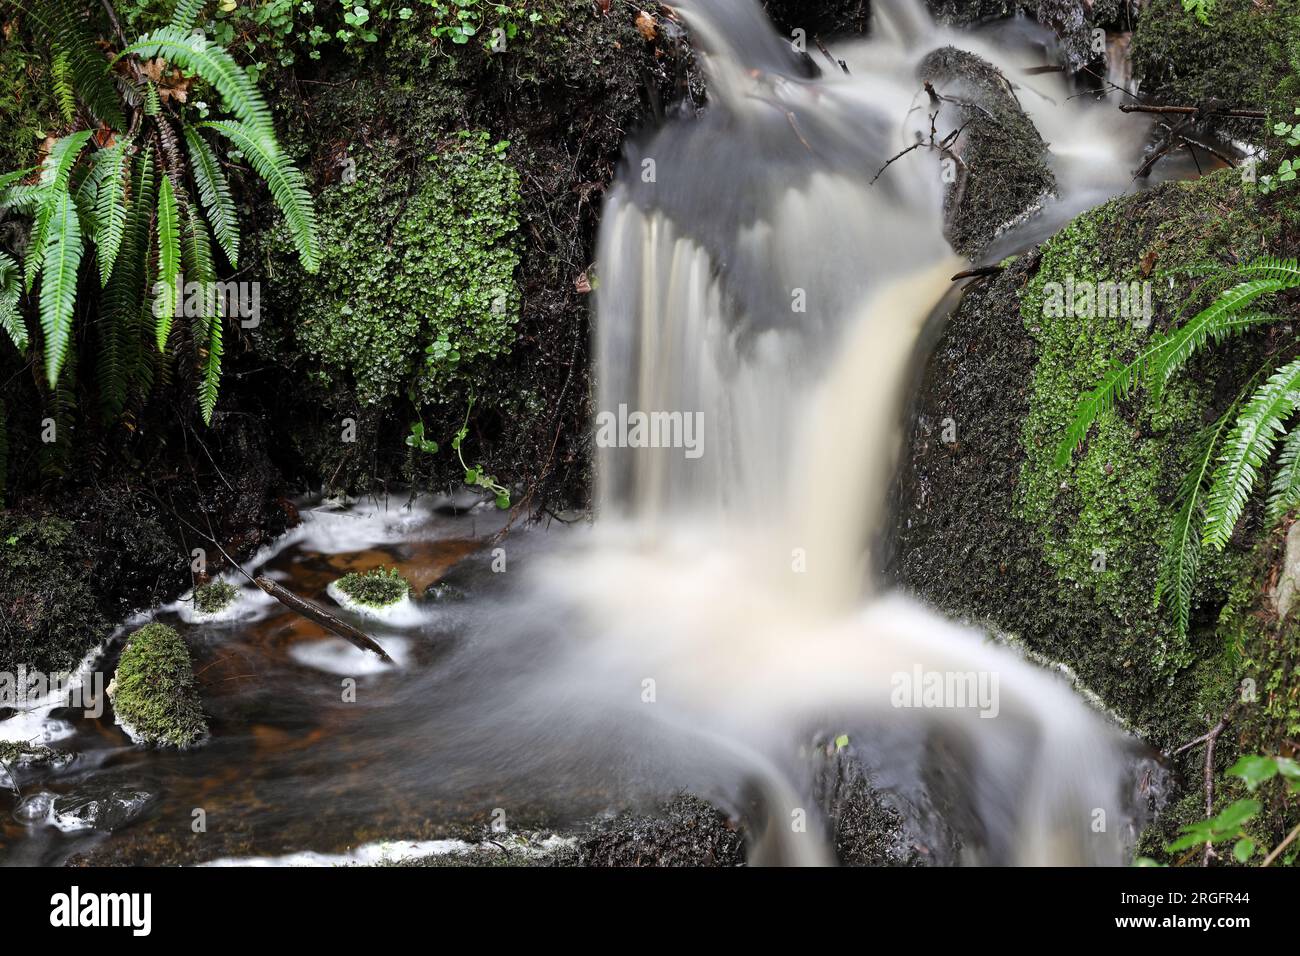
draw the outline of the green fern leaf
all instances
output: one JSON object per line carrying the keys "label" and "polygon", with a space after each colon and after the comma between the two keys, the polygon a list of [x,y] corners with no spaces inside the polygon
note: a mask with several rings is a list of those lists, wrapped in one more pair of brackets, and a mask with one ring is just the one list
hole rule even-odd
{"label": "green fern leaf", "polygon": [[71,125],[75,120],[76,104],[70,73],[68,53],[64,50],[56,53],[51,62],[51,81],[55,100],[66,122]]}
{"label": "green fern leaf", "polygon": [[177,309],[176,285],[180,270],[179,213],[171,180],[166,174],[160,177],[158,197],[157,236],[159,272],[159,282],[156,309],[156,343],[160,353],[165,350]]}
{"label": "green fern leaf", "polygon": [[101,172],[100,184],[95,203],[95,228],[94,239],[98,257],[101,286],[106,287],[113,270],[126,228],[127,213],[126,194],[127,153],[130,143],[124,139],[116,145],[97,154],[97,165]]}
{"label": "green fern leaf", "polygon": [[41,267],[53,219],[59,210],[63,197],[67,196],[73,166],[91,135],[91,131],[82,131],[56,140],[41,167],[40,180],[36,190],[37,206],[28,245],[29,250],[24,264],[26,286],[29,292]]}
{"label": "green fern leaf", "polygon": [[39,305],[40,320],[43,332],[46,379],[51,389],[57,388],[59,375],[67,357],[73,321],[77,284],[77,275],[83,251],[80,227],[73,199],[65,190],[61,194],[51,218],[44,258]]}
{"label": "green fern leaf", "polygon": [[235,207],[227,180],[214,152],[196,129],[188,126],[183,130],[200,199],[211,223],[217,241],[231,266],[237,268],[240,242],[240,232]]}
{"label": "green fern leaf", "polygon": [[1245,406],[1224,443],[1207,500],[1204,538],[1207,543],[1219,550],[1225,547],[1252,491],[1261,469],[1273,450],[1276,439],[1300,400],[1300,358],[1278,370],[1257,390]]}
{"label": "green fern leaf", "polygon": [[18,302],[21,291],[20,271],[15,260],[3,252],[0,252],[0,326],[19,352],[25,352],[29,343],[29,338],[25,322],[18,308]]}
{"label": "green fern leaf", "polygon": [[18,5],[25,8],[38,40],[58,58],[62,57],[70,85],[96,118],[112,129],[121,130],[127,128],[120,101],[110,75],[108,62],[98,48],[86,23],[84,9],[66,0],[23,0]]}
{"label": "green fern leaf", "polygon": [[207,348],[203,366],[203,374],[199,384],[199,396],[200,408],[205,424],[210,424],[212,416],[218,396],[222,365],[223,344],[222,340],[223,328],[222,318],[219,314],[209,319]]}
{"label": "green fern leaf", "polygon": [[1266,517],[1270,524],[1275,524],[1300,503],[1300,428],[1293,427],[1288,433],[1278,454],[1277,469],[1270,487],[1270,492],[1267,504]]}
{"label": "green fern leaf", "polygon": [[1191,319],[1183,326],[1162,340],[1160,349],[1148,367],[1148,387],[1153,400],[1158,400],[1169,381],[1184,364],[1210,340],[1217,343],[1261,325],[1287,321],[1282,317],[1269,312],[1253,311],[1241,313],[1232,308],[1220,308],[1221,298]]}
{"label": "green fern leaf", "polygon": [[184,70],[196,74],[214,87],[223,98],[227,108],[246,126],[249,134],[274,145],[275,137],[270,111],[264,99],[248,75],[222,46],[196,34],[169,26],[156,30],[125,49],[118,57],[136,55],[147,58],[161,57]]}
{"label": "green fern leaf", "polygon": [[[149,268],[151,239],[150,228],[154,213],[156,197],[154,151],[150,147],[145,149],[134,164],[130,206],[119,259],[104,294],[99,327],[101,348],[96,360],[101,414],[106,422],[115,419],[125,407],[132,387],[143,393],[151,386],[155,350],[153,346],[155,321],[149,304],[151,294]],[[147,312],[148,323],[142,321]]]}
{"label": "green fern leaf", "polygon": [[1080,398],[1073,417],[1056,449],[1055,462],[1058,468],[1068,467],[1073,452],[1084,440],[1093,423],[1119,400],[1127,397],[1139,382],[1148,363],[1157,355],[1163,343],[1157,342],[1142,351],[1131,363],[1124,365],[1115,364],[1093,389]]}
{"label": "green fern leaf", "polygon": [[241,122],[214,121],[200,124],[215,130],[227,137],[248,160],[260,177],[267,182],[274,200],[284,214],[302,265],[310,274],[319,270],[320,256],[314,207],[302,174],[279,150],[273,141],[262,139]]}
{"label": "green fern leaf", "polygon": [[193,30],[205,5],[206,0],[178,0],[169,24],[172,28],[188,32]]}

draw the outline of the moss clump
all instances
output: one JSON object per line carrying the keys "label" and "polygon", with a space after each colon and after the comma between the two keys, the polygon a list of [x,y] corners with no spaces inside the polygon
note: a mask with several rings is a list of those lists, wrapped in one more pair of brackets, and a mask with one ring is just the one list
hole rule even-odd
{"label": "moss clump", "polygon": [[26,516],[0,511],[0,670],[14,672],[21,663],[45,672],[69,672],[110,629],[98,603],[92,577],[95,556],[69,522],[49,515]]}
{"label": "moss clump", "polygon": [[374,405],[405,392],[422,401],[435,401],[483,372],[483,362],[507,351],[513,342],[521,298],[514,275],[520,259],[517,241],[519,176],[505,160],[505,143],[493,144],[485,133],[461,133],[410,171],[381,146],[355,155],[355,181],[329,187],[320,200],[323,264],[318,277],[301,277],[294,327],[300,348],[318,363],[316,382],[326,388],[343,375],[361,405]]}
{"label": "moss clump", "polygon": [[373,607],[384,607],[395,603],[407,595],[410,589],[409,584],[396,568],[379,567],[370,571],[349,573],[339,580],[337,586],[342,593],[358,603]]}
{"label": "moss clump", "polygon": [[[1261,237],[1276,228],[1259,218],[1232,170],[1196,182],[1171,186],[1149,201],[1119,199],[1081,216],[1043,246],[1040,266],[1020,297],[1021,319],[1039,346],[1028,415],[1021,435],[1025,456],[1016,497],[1020,516],[1038,529],[1043,551],[1062,585],[1087,591],[1135,635],[1145,634],[1152,644],[1156,669],[1171,673],[1193,659],[1187,640],[1176,637],[1164,616],[1156,613],[1151,598],[1160,553],[1172,516],[1172,492],[1191,465],[1189,446],[1194,435],[1254,371],[1255,363],[1242,362],[1256,345],[1238,341],[1235,359],[1224,370],[1214,369],[1217,350],[1210,350],[1190,372],[1174,378],[1158,405],[1151,404],[1143,392],[1102,416],[1066,470],[1055,467],[1055,449],[1079,399],[1116,361],[1129,362],[1175,316],[1189,290],[1185,282],[1174,290],[1148,273],[1211,257],[1231,260],[1259,250]],[[1045,285],[1070,281],[1077,287],[1089,282],[1149,283],[1153,310],[1151,326],[1120,317],[1053,316],[1045,313]],[[1220,601],[1232,576],[1232,561],[1206,551],[1198,597]]]}
{"label": "moss clump", "polygon": [[221,579],[217,579],[196,588],[194,594],[194,605],[197,610],[206,614],[216,613],[225,610],[235,599],[238,592],[235,586]]}
{"label": "moss clump", "polygon": [[198,696],[189,652],[184,642],[173,628],[159,623],[151,623],[131,634],[121,655],[110,691],[110,698],[119,721],[131,730],[137,741],[156,746],[190,747],[206,736],[208,729]]}

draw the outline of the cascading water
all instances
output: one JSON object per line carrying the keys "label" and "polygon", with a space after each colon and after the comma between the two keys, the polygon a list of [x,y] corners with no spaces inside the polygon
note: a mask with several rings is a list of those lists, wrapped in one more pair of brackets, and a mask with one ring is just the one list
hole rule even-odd
{"label": "cascading water", "polygon": [[[400,665],[392,668],[292,616],[247,585],[229,621],[194,624],[175,606],[155,613],[186,633],[215,729],[211,743],[194,753],[161,755],[134,749],[105,722],[59,718],[53,705],[0,722],[0,733],[77,746],[77,760],[41,794],[14,783],[10,817],[0,820],[0,856],[19,862],[60,862],[104,839],[81,815],[96,794],[133,795],[133,823],[109,844],[150,852],[151,841],[202,858],[347,850],[387,835],[447,836],[428,823],[494,815],[576,824],[607,808],[689,787],[746,818],[753,862],[824,863],[832,860],[807,749],[814,735],[849,735],[849,752],[934,863],[1120,863],[1133,820],[1131,744],[1054,673],[884,588],[871,564],[900,442],[902,410],[924,332],[962,266],[944,241],[939,153],[919,148],[889,163],[931,123],[916,68],[928,51],[947,43],[972,50],[1018,79],[1017,96],[1050,145],[1059,194],[1008,243],[1027,241],[1083,207],[1128,188],[1142,125],[1074,97],[1060,74],[1024,76],[1023,67],[1041,65],[1046,34],[1019,20],[972,36],[937,29],[918,4],[873,3],[873,38],[834,49],[849,69],[820,72],[773,31],[752,0],[699,0],[682,11],[705,57],[710,104],[699,116],[677,118],[634,145],[606,204],[598,254],[598,518],[595,529],[557,536],[517,530],[505,540],[512,574],[466,556],[500,517],[442,517],[427,506],[319,509],[251,566],[312,597],[344,571],[394,562],[421,588],[454,564],[447,586],[464,601],[419,600],[406,619],[366,624]],[[225,822],[200,843],[188,842],[194,806]],[[339,701],[339,676],[357,680],[357,701]]]}

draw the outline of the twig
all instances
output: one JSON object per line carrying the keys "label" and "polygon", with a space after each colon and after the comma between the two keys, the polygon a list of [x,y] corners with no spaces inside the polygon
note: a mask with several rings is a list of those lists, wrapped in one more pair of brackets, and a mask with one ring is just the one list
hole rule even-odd
{"label": "twig", "polygon": [[393,663],[392,659],[376,641],[356,628],[332,615],[312,602],[298,596],[265,576],[258,576],[253,582],[263,591],[294,612],[324,627],[349,641],[359,648],[373,652],[387,663]]}
{"label": "twig", "polygon": [[1175,114],[1196,116],[1205,115],[1263,119],[1267,117],[1267,112],[1263,110],[1256,110],[1229,108],[1222,109],[1191,106],[1158,106],[1142,104],[1119,104],[1118,109],[1125,113],[1132,113]]}
{"label": "twig", "polygon": [[849,74],[849,70],[845,61],[836,59],[829,51],[819,36],[814,36],[814,41],[824,56],[833,64],[838,66],[845,75]]}
{"label": "twig", "polygon": [[[1168,755],[1172,757],[1182,753],[1201,743],[1205,743],[1206,747],[1204,766],[1205,812],[1207,819],[1213,816],[1214,789],[1213,784],[1213,772],[1215,745],[1218,737],[1226,727],[1231,716],[1237,707],[1238,701],[1234,701],[1224,712],[1218,722],[1205,734],[1180,747]],[[1206,842],[1201,866],[1207,866],[1214,855],[1212,842]]]}
{"label": "twig", "polygon": [[1300,824],[1298,824],[1277,847],[1274,848],[1262,862],[1261,867],[1268,867],[1280,855],[1282,851],[1300,835]]}

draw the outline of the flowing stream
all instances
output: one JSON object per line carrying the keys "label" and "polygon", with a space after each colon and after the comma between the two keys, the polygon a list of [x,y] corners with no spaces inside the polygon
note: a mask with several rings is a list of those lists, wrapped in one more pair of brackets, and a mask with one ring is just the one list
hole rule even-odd
{"label": "flowing stream", "polygon": [[416,585],[417,600],[398,616],[364,624],[397,661],[389,668],[247,588],[226,620],[196,621],[183,602],[152,615],[180,628],[191,646],[214,737],[186,754],[138,750],[111,721],[53,705],[0,722],[0,733],[74,750],[71,765],[0,788],[0,857],[11,863],[57,863],[86,852],[99,861],[317,860],[390,839],[444,853],[500,817],[509,830],[578,828],[599,814],[689,789],[740,815],[751,827],[751,863],[832,863],[823,807],[813,794],[826,763],[819,740],[836,740],[934,863],[1121,864],[1142,814],[1135,792],[1140,749],[1053,671],[884,587],[874,571],[908,400],[926,340],[951,304],[952,274],[966,267],[943,239],[941,156],[923,148],[888,162],[930,128],[916,66],[927,52],[949,43],[980,54],[1016,80],[1017,96],[1048,142],[1060,193],[1001,239],[1000,248],[1023,248],[1086,207],[1129,188],[1145,126],[1078,96],[1063,74],[1025,75],[1043,62],[1048,36],[1021,20],[967,36],[936,28],[918,3],[875,3],[873,38],[833,46],[849,69],[811,69],[749,0],[699,0],[681,8],[709,74],[709,108],[629,143],[626,163],[606,202],[598,255],[598,520],[593,524],[535,526],[476,548],[505,521],[489,508],[453,509],[441,498],[304,508],[304,524],[248,565],[313,598],[344,572],[395,563]]}

